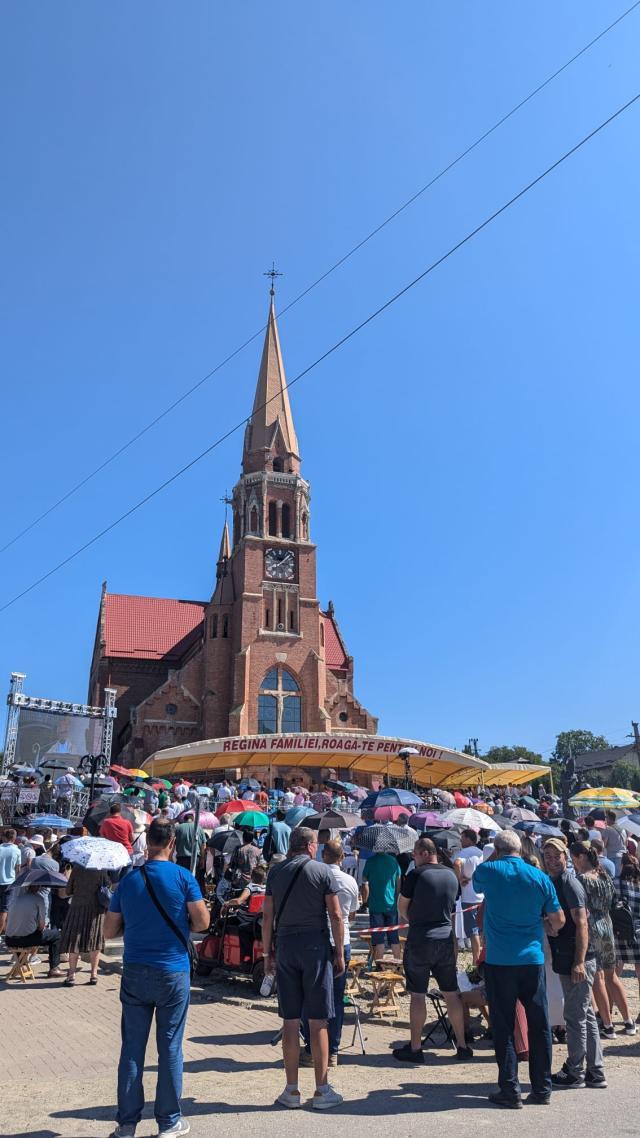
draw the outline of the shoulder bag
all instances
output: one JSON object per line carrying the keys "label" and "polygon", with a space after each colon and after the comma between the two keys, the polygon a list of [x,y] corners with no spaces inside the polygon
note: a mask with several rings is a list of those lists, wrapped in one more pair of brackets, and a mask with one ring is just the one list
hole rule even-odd
{"label": "shoulder bag", "polygon": [[275,956],[277,941],[277,928],[296,881],[307,863],[308,859],[305,859],[295,871],[287,888],[281,903],[277,911],[274,915],[274,929],[272,941],[272,949]]}
{"label": "shoulder bag", "polygon": [[191,979],[193,979],[199,960],[199,955],[195,945],[190,937],[187,939],[172,919],[166,912],[156,896],[144,866],[140,866],[140,870],[151,899],[160,914],[179,940],[187,953],[189,958]]}

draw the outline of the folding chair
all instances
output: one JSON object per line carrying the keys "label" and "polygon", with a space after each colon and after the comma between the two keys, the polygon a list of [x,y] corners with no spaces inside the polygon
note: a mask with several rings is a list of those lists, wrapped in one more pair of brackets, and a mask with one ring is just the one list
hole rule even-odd
{"label": "folding chair", "polygon": [[352,1040],[349,1046],[353,1048],[355,1044],[356,1036],[358,1036],[363,1056],[366,1052],[365,1047],[365,1038],[362,1032],[360,1012],[359,1006],[351,995],[346,994],[343,998],[343,1002],[345,1009],[353,1009],[354,1013],[354,1028]]}
{"label": "folding chair", "polygon": [[446,1005],[443,995],[437,988],[427,992],[427,998],[431,1003],[436,1019],[427,1032],[423,1035],[423,1046],[430,1042],[433,1038],[436,1032],[440,1030],[444,1033],[445,1038],[452,1046],[455,1051],[457,1048],[453,1030],[446,1013]]}
{"label": "folding chair", "polygon": [[14,951],[14,962],[12,967],[5,977],[6,981],[15,979],[25,983],[29,980],[36,979],[30,963],[30,958],[34,951],[33,947],[22,949]]}

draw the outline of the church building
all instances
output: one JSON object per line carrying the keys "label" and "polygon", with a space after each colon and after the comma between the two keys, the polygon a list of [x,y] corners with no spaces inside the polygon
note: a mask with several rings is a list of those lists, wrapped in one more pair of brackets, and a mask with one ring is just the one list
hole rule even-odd
{"label": "church building", "polygon": [[310,485],[301,474],[300,450],[292,416],[276,320],[273,291],[252,414],[245,432],[241,475],[232,493],[232,534],[225,521],[219,548],[213,593],[209,601],[188,601],[109,593],[103,584],[89,683],[88,703],[102,705],[105,686],[117,689],[113,758],[135,768],[155,751],[211,738],[268,734],[349,732],[375,735],[378,721],[355,698],[353,658],[349,656],[331,603],[322,611],[316,593],[316,548],[311,537]]}

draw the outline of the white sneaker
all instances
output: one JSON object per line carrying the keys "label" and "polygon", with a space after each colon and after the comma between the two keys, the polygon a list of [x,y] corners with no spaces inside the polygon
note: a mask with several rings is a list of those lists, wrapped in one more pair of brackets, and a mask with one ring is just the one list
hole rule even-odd
{"label": "white sneaker", "polygon": [[329,1085],[325,1092],[316,1091],[313,1097],[310,1101],[312,1108],[318,1110],[325,1110],[335,1106],[339,1105],[344,1101],[342,1096]]}
{"label": "white sneaker", "polygon": [[158,1138],[174,1138],[174,1136],[185,1135],[190,1132],[190,1124],[187,1119],[181,1116],[176,1123],[172,1127],[159,1131]]}
{"label": "white sneaker", "polygon": [[302,1106],[300,1093],[291,1092],[286,1089],[276,1098],[274,1105],[281,1105],[291,1109],[296,1109]]}
{"label": "white sneaker", "polygon": [[637,1034],[637,1026],[633,1021],[629,1021],[624,1024],[624,1034],[629,1036],[633,1036]]}
{"label": "white sneaker", "polygon": [[29,964],[34,965],[42,963],[42,959],[39,955],[35,954],[29,958]]}

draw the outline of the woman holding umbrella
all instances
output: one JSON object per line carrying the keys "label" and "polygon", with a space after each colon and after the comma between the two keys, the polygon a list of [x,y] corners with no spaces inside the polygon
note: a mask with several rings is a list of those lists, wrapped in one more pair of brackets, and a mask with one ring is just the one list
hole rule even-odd
{"label": "woman holding umbrella", "polygon": [[72,862],[72,869],[65,893],[71,899],[60,942],[60,952],[69,954],[68,974],[65,982],[65,986],[73,986],[80,953],[88,953],[90,960],[90,985],[95,986],[98,981],[98,966],[100,953],[104,947],[103,928],[105,909],[100,903],[100,890],[110,884],[104,869],[87,868],[77,862],[74,848],[91,841],[107,841],[103,839],[83,839],[65,844],[65,857]]}

